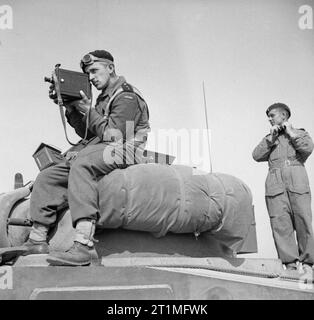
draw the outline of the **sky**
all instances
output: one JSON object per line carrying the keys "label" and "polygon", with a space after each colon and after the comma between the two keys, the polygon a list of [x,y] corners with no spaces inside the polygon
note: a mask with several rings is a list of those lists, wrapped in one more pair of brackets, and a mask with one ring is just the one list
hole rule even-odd
{"label": "sky", "polygon": [[[13,29],[0,30],[0,91],[1,95],[0,138],[1,155],[0,162],[0,192],[12,190],[15,172],[22,172],[25,181],[34,180],[39,171],[32,156],[41,141],[56,146],[64,151],[70,147],[65,138],[58,108],[48,97],[48,84],[43,81],[44,76],[50,76],[56,63],[60,63],[63,68],[79,71],[79,61],[85,53],[98,49],[106,49],[114,55],[117,75],[122,75],[142,92],[149,106],[152,131],[149,137],[148,149],[177,155],[176,163],[188,164],[210,171],[205,130],[206,126],[203,91],[204,84],[211,142],[210,149],[213,171],[231,174],[243,180],[252,189],[257,227],[258,253],[250,257],[277,258],[272,236],[264,196],[264,184],[268,169],[266,163],[255,163],[251,156],[253,149],[269,131],[270,126],[265,114],[266,108],[274,102],[283,102],[289,105],[292,111],[291,123],[298,128],[305,128],[314,138],[314,63],[314,29],[300,29],[300,7],[304,5],[314,8],[314,0],[105,0],[44,0],[0,0],[0,5],[10,5],[13,13]],[[311,189],[314,190],[314,155],[306,163]],[[182,140],[178,147],[170,147],[165,139],[167,135],[175,139],[176,133]],[[69,126],[69,136],[72,141],[77,141],[78,137]]]}

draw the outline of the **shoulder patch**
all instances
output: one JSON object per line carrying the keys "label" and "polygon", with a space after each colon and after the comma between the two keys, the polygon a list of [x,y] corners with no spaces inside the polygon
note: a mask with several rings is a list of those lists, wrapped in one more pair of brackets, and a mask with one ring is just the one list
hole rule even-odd
{"label": "shoulder patch", "polygon": [[134,91],[131,85],[126,82],[124,82],[121,86],[121,89],[122,87],[123,91],[128,92],[134,92]]}
{"label": "shoulder patch", "polygon": [[132,100],[135,98],[132,96],[128,95],[125,95],[122,97]]}

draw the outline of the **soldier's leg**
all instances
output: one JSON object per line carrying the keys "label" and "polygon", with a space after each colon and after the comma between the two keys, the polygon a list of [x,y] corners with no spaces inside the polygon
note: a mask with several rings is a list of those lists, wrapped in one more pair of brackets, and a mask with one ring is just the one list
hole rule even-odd
{"label": "soldier's leg", "polygon": [[68,189],[69,205],[71,212],[74,227],[79,219],[87,219],[96,220],[98,212],[98,189],[97,191],[98,180],[103,176],[118,168],[124,168],[127,166],[123,157],[123,153],[116,152],[113,157],[112,152],[105,152],[105,148],[112,150],[105,144],[98,144],[87,147],[79,153],[77,159],[72,164],[69,176],[69,184]]}
{"label": "soldier's leg", "polygon": [[33,254],[48,253],[47,235],[51,226],[56,222],[57,214],[57,210],[67,202],[67,185],[69,169],[69,164],[64,162],[48,168],[40,172],[34,183],[30,201],[30,213],[31,217],[34,222],[28,240],[24,245],[27,249],[26,254]]}
{"label": "soldier's leg", "polygon": [[312,224],[311,199],[311,195],[309,192],[302,194],[295,193],[289,192],[290,201],[294,217],[295,226],[298,243],[300,258],[300,262],[308,264],[313,265],[314,261],[314,242]]}
{"label": "soldier's leg", "polygon": [[69,203],[73,224],[75,227],[75,237],[73,246],[67,252],[55,252],[51,254],[47,260],[51,265],[66,265],[77,266],[90,264],[97,256],[93,243],[93,237],[95,230],[95,223],[98,213],[98,192],[97,187],[99,178],[118,168],[124,168],[127,166],[123,158],[123,153],[117,152],[114,158],[110,153],[103,151],[109,146],[105,144],[96,144],[98,145],[89,146],[79,153],[77,158],[73,163],[70,169],[68,191]]}
{"label": "soldier's leg", "polygon": [[279,259],[285,264],[291,263],[299,260],[299,255],[295,237],[294,232],[294,228],[291,215],[291,209],[289,201],[288,194],[286,192],[273,196],[266,196],[266,203],[270,219],[273,236]]}
{"label": "soldier's leg", "polygon": [[54,224],[56,220],[56,213],[58,208],[64,205],[67,201],[67,197],[68,177],[70,168],[68,163],[63,162],[46,169],[40,172],[35,180],[30,200],[30,212],[32,220],[35,222],[48,227]]}

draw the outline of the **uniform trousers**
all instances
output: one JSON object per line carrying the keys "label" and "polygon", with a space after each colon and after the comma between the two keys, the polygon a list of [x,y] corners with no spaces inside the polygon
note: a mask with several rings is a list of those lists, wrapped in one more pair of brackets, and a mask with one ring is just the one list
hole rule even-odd
{"label": "uniform trousers", "polygon": [[[287,190],[275,196],[266,196],[266,203],[270,219],[271,226],[277,252],[280,260],[285,264],[300,260],[303,263],[314,264],[314,242],[312,224],[311,199],[311,193],[307,192],[302,194]],[[296,232],[296,238],[295,236],[294,229]]]}
{"label": "uniform trousers", "polygon": [[134,152],[134,146],[129,148],[122,144],[122,148],[113,147],[107,143],[98,143],[98,144],[87,146],[78,153],[77,157],[73,162],[65,161],[45,169],[39,173],[34,183],[30,201],[30,213],[33,221],[49,227],[56,223],[58,209],[62,208],[68,203],[70,209],[74,228],[78,219],[92,219],[97,220],[99,215],[98,200],[98,191],[97,187],[99,179],[105,175],[118,168],[122,169],[127,167],[132,164],[140,163],[140,152]]}

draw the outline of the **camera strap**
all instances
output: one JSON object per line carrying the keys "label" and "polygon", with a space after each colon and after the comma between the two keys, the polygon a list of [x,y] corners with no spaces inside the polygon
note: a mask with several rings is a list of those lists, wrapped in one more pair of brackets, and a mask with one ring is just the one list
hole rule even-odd
{"label": "camera strap", "polygon": [[[64,105],[63,100],[61,96],[61,94],[58,77],[57,78],[56,71],[60,65],[56,65],[55,70],[52,75],[53,77],[55,88],[55,92],[56,90],[58,104],[61,117],[65,135],[66,139],[70,145],[75,146],[79,144],[80,143],[72,143],[69,139],[67,134],[66,121],[64,111]],[[88,127],[89,115],[90,114],[88,114],[86,127],[87,125]],[[85,140],[87,135],[87,132],[85,132],[85,136],[83,140]]]}

